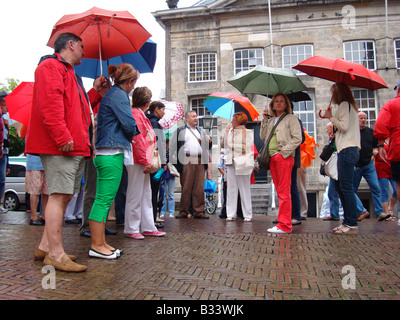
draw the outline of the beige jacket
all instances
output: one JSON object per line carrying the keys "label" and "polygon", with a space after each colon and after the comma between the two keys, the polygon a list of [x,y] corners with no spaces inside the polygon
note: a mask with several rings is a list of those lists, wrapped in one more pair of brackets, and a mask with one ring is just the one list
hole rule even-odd
{"label": "beige jacket", "polygon": [[339,105],[333,105],[332,110],[333,116],[329,119],[337,130],[335,134],[335,141],[338,154],[342,150],[349,147],[356,147],[361,150],[360,137],[360,133],[358,117],[358,113],[353,107],[349,106],[348,102],[344,101]]}
{"label": "beige jacket", "polygon": [[225,156],[225,165],[233,165],[233,159],[242,155],[252,153],[252,146],[254,142],[254,135],[253,130],[247,129],[242,125],[238,125],[235,129],[231,129],[225,137],[225,145],[228,149],[228,153]]}
{"label": "beige jacket", "polygon": [[[295,149],[300,145],[302,140],[301,127],[298,119],[295,115],[291,114],[287,114],[281,121],[277,127],[275,131],[277,140],[277,146],[278,152],[282,154],[285,159],[290,156],[295,157]],[[269,136],[271,131],[274,126],[276,117],[272,117],[268,120],[263,120],[261,124],[260,133],[260,137],[265,143]]]}

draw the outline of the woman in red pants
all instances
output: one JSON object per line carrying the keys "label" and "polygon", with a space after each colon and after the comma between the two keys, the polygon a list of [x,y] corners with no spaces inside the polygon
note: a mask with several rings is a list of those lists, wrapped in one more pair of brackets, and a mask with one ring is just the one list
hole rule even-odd
{"label": "woman in red pants", "polygon": [[279,201],[278,224],[266,231],[274,233],[289,233],[292,231],[291,214],[291,173],[294,162],[295,150],[301,143],[302,139],[301,129],[298,119],[293,113],[290,101],[286,95],[279,93],[273,96],[269,106],[269,110],[265,110],[263,114],[263,120],[261,124],[260,137],[268,146],[270,158],[270,169],[273,182],[277,192]]}

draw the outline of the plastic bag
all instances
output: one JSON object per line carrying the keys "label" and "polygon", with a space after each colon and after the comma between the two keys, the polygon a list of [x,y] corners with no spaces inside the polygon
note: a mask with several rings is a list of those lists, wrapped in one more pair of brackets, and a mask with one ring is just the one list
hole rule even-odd
{"label": "plastic bag", "polygon": [[210,179],[207,179],[205,182],[204,187],[204,191],[207,193],[213,193],[215,192],[217,188],[217,183]]}

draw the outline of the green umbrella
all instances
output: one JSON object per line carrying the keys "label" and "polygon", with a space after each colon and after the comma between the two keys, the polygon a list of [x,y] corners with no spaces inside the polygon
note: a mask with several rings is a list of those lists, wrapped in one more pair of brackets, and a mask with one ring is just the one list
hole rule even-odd
{"label": "green umbrella", "polygon": [[273,95],[277,93],[289,94],[307,90],[307,88],[301,80],[299,79],[294,70],[282,68],[274,68],[263,66],[258,66],[250,70],[240,72],[227,81],[242,93],[253,94],[259,94],[269,96]]}

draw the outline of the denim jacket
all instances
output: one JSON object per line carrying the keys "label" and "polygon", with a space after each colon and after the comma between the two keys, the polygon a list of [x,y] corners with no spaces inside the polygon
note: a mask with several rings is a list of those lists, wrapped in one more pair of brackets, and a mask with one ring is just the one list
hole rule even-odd
{"label": "denim jacket", "polygon": [[136,124],[135,119],[133,118],[128,94],[118,85],[114,85],[104,96],[101,102],[97,117],[97,124],[96,149],[103,148],[121,148],[131,150],[131,144],[133,136],[139,134]]}

